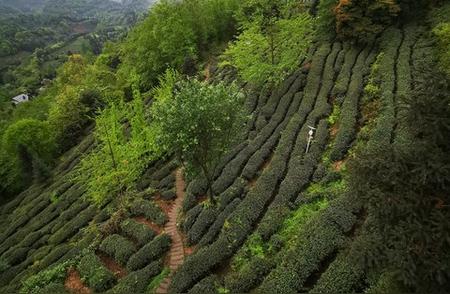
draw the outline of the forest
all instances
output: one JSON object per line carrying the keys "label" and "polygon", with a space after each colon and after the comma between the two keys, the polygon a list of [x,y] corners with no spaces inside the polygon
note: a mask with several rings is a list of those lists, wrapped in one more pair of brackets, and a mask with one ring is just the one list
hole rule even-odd
{"label": "forest", "polygon": [[[123,1],[59,0],[21,1],[0,0],[0,293],[386,293],[450,293],[450,77],[450,2],[435,0],[197,0]],[[11,106],[10,97],[27,92],[34,98]]]}

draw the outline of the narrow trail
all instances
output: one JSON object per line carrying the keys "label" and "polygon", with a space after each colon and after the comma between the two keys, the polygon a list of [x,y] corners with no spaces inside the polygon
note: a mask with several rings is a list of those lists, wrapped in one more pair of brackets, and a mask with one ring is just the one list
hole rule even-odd
{"label": "narrow trail", "polygon": [[185,194],[185,182],[183,178],[183,172],[181,168],[176,171],[176,199],[170,211],[168,216],[169,220],[166,224],[164,228],[165,232],[171,236],[172,240],[172,244],[168,256],[170,272],[169,276],[164,279],[159,286],[155,293],[162,294],[168,293],[168,289],[170,285],[173,274],[183,262],[185,256],[183,240],[181,235],[178,230],[177,225],[177,219],[178,211],[181,209]]}

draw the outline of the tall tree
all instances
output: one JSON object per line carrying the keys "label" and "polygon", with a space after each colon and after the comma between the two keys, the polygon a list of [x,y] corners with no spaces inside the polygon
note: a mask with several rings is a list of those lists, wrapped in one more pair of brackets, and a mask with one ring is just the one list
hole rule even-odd
{"label": "tall tree", "polygon": [[244,123],[246,117],[242,106],[243,97],[234,86],[227,86],[223,84],[211,85],[192,79],[177,81],[172,73],[168,71],[160,89],[159,94],[152,110],[153,119],[159,130],[158,139],[164,150],[175,154],[186,167],[189,173],[203,175],[207,181],[208,189],[207,193],[212,203],[215,203],[214,191],[212,191],[213,173],[220,159],[235,140]]}

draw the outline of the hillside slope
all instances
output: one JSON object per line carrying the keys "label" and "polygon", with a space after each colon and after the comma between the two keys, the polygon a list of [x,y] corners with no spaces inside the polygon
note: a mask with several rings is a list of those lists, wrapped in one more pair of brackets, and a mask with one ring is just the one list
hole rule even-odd
{"label": "hillside slope", "polygon": [[[353,292],[381,293],[397,290],[388,270],[381,271],[372,265],[374,255],[378,255],[383,234],[374,215],[369,213],[367,203],[348,187],[351,181],[348,166],[358,150],[383,151],[395,146],[409,146],[415,141],[406,121],[405,98],[413,96],[419,85],[424,84],[424,68],[432,64],[435,45],[430,39],[428,24],[409,22],[390,26],[371,42],[361,45],[337,39],[315,41],[295,71],[276,87],[241,85],[246,96],[246,108],[251,115],[239,143],[223,156],[215,173],[212,187],[217,199],[216,206],[206,199],[207,183],[199,177],[189,181],[183,177],[183,165],[171,156],[150,162],[136,184],[137,190],[130,195],[123,191],[100,206],[93,204],[87,196],[87,187],[75,181],[80,162],[97,144],[91,129],[86,130],[83,141],[63,156],[47,181],[32,186],[0,208],[0,293],[245,293],[249,292],[266,293],[348,293]],[[236,79],[234,71],[221,66],[208,76],[212,82],[220,81],[231,82]],[[310,148],[308,142],[310,129],[314,130]],[[449,285],[444,280],[442,289]],[[146,101],[152,102],[151,94]]]}

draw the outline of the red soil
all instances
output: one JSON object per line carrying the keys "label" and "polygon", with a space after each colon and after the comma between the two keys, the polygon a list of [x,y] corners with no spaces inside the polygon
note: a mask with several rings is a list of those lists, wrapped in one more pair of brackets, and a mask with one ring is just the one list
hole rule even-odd
{"label": "red soil", "polygon": [[172,201],[167,201],[160,199],[157,198],[154,200],[156,204],[158,204],[163,212],[168,216],[172,208],[174,202]]}
{"label": "red soil", "polygon": [[148,220],[144,217],[140,216],[142,217],[135,217],[134,220],[149,227],[151,229],[158,235],[162,232],[163,229],[158,225]]}
{"label": "red soil", "polygon": [[93,292],[89,289],[89,288],[85,286],[81,280],[79,273],[75,269],[71,267],[68,271],[66,279],[64,284],[67,290],[68,289],[71,293],[84,294],[89,294]]}
{"label": "red soil", "polygon": [[345,163],[345,161],[343,160],[335,162],[334,161],[333,166],[332,164],[334,170],[338,172],[341,171],[342,168]]}
{"label": "red soil", "polygon": [[339,129],[337,125],[338,124],[334,124],[331,128],[330,133],[331,138],[335,138],[337,134]]}
{"label": "red soil", "polygon": [[127,271],[122,267],[112,258],[100,252],[97,252],[97,255],[100,259],[106,268],[112,272],[118,279],[125,277],[127,275]]}

